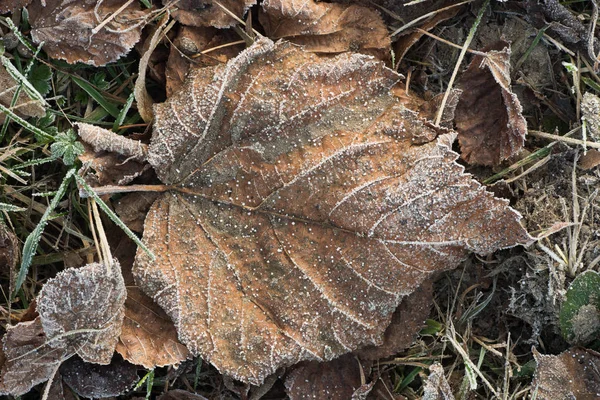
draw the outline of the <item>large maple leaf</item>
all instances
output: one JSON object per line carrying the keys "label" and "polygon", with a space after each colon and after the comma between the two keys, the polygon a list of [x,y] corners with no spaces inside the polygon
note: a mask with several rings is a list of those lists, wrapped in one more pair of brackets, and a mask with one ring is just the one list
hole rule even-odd
{"label": "large maple leaf", "polygon": [[257,384],[278,368],[308,359],[328,360],[366,345],[378,344],[398,304],[432,273],[453,268],[470,252],[484,253],[530,241],[518,214],[475,182],[455,161],[458,155],[451,150],[454,133],[438,134],[388,93],[400,76],[369,56],[348,53],[333,57],[318,57],[290,44],[261,39],[226,65],[195,70],[180,92],[155,108],[156,123],[148,158],[161,180],[172,188],[153,203],[145,223],[144,239],[157,257],[154,261],[144,251],[138,251],[134,271],[137,283],[173,318],[181,341],[225,373],[243,381]]}

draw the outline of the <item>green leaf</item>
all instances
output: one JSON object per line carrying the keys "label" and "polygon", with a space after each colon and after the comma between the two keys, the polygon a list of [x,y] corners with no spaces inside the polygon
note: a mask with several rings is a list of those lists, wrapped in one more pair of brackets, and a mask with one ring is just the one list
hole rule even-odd
{"label": "green leaf", "polygon": [[561,332],[566,341],[572,344],[580,344],[584,345],[592,341],[600,336],[600,274],[595,271],[589,270],[582,273],[576,277],[567,290],[566,299],[561,308],[559,318]]}
{"label": "green leaf", "polygon": [[84,146],[79,142],[77,142],[77,136],[74,130],[70,129],[68,131],[59,133],[55,138],[55,142],[51,145],[50,149],[53,157],[58,158],[62,158],[65,165],[69,166],[74,164],[77,156],[84,153]]}
{"label": "green leaf", "polygon": [[32,69],[29,79],[31,83],[34,87],[41,95],[45,95],[49,93],[50,89],[50,81],[52,77],[52,71],[47,65],[43,64],[39,64]]}

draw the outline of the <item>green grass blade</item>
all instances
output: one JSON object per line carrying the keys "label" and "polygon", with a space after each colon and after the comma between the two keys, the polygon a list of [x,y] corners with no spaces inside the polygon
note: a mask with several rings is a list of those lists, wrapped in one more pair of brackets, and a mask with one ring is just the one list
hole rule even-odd
{"label": "green grass blade", "polygon": [[112,116],[115,118],[119,118],[119,111],[117,107],[113,103],[108,100],[97,90],[88,82],[78,77],[73,75],[72,78],[75,83],[89,95],[103,108]]}
{"label": "green grass blade", "polygon": [[0,105],[0,112],[6,113],[12,120],[16,122],[24,128],[33,133],[50,141],[54,141],[54,136],[40,129],[29,123],[1,104]]}
{"label": "green grass blade", "polygon": [[0,202],[0,212],[16,212],[25,211],[28,209],[9,204]]}
{"label": "green grass blade", "polygon": [[122,125],[131,106],[135,98],[135,94],[133,91],[129,96],[115,121],[114,125],[113,126],[113,131],[117,131],[120,126]]}
{"label": "green grass blade", "polygon": [[17,276],[16,282],[13,293],[13,298],[21,287],[24,281],[34,256],[43,231],[48,223],[51,214],[58,205],[66,191],[70,181],[70,179],[75,173],[76,169],[73,168],[67,172],[63,180],[50,204],[46,209],[35,229],[30,233],[25,242],[23,249],[23,253],[22,260],[19,272]]}

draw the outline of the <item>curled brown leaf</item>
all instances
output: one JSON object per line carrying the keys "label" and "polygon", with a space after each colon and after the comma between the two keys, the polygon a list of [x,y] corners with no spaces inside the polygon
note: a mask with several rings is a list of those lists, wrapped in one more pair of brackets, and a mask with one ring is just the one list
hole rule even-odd
{"label": "curled brown leaf", "polygon": [[339,53],[347,51],[354,51],[373,55],[383,60],[389,60],[391,52],[391,43],[387,29],[379,13],[369,8],[352,4],[341,4],[321,2],[310,0],[267,0],[262,2],[262,11],[258,18],[270,38],[284,38],[296,44],[304,46],[306,50],[321,53]]}
{"label": "curled brown leaf", "polygon": [[[231,13],[240,19],[244,14],[252,5],[256,4],[256,0],[221,0],[217,1],[209,0],[180,0],[175,3],[175,8],[172,12],[173,17],[182,24],[187,25],[200,27],[201,26],[211,26],[217,28],[228,28],[238,23],[237,19],[232,16]],[[173,3],[168,0],[163,0],[163,4]]]}
{"label": "curled brown leaf", "polygon": [[51,0],[41,1],[37,0],[28,7],[32,38],[37,43],[44,42],[44,49],[50,57],[65,60],[69,63],[81,62],[95,66],[101,66],[118,59],[129,51],[139,41],[142,29],[145,24],[148,11],[141,10],[139,2],[133,2],[123,10],[119,10],[124,3],[120,0],[83,0],[79,1],[63,0]]}
{"label": "curled brown leaf", "polygon": [[487,165],[497,165],[522,149],[527,131],[527,125],[522,113],[522,107],[516,95],[510,89],[510,46],[505,42],[501,41],[492,46],[493,50],[487,51],[487,56],[475,56],[462,76],[459,84],[462,94],[455,111],[455,123],[459,134],[458,138],[461,149],[461,157],[470,164]]}

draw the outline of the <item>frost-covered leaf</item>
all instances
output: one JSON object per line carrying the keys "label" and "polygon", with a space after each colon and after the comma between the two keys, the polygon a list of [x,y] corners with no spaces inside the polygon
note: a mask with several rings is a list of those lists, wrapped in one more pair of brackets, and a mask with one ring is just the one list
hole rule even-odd
{"label": "frost-covered leaf", "polygon": [[77,141],[77,134],[70,128],[67,132],[61,132],[55,136],[55,142],[50,147],[52,156],[56,158],[62,158],[65,165],[69,166],[73,164],[77,158],[79,156],[84,153],[85,150],[83,144]]}
{"label": "frost-covered leaf", "polygon": [[449,384],[446,378],[443,366],[439,363],[435,363],[428,368],[430,372],[424,387],[424,392],[422,400],[453,400],[455,399]]}
{"label": "frost-covered leaf", "polygon": [[267,33],[270,38],[284,38],[296,44],[305,46],[305,50],[321,53],[337,53],[349,51],[355,51],[376,56],[381,59],[388,60],[391,54],[389,33],[379,13],[369,8],[353,4],[342,4],[322,2],[317,2],[313,0],[267,0],[262,2],[262,11],[259,18]]}
{"label": "frost-covered leaf", "polygon": [[[79,1],[65,0],[49,0],[43,1],[37,0],[28,7],[32,38],[37,43],[44,42],[44,49],[50,57],[65,60],[69,63],[81,62],[95,66],[100,66],[116,60],[128,52],[139,40],[148,12],[141,9],[139,2],[135,1],[123,10],[116,13],[123,4],[122,0],[83,0]],[[103,26],[97,32],[93,30],[111,16],[111,20]]]}
{"label": "frost-covered leaf", "polygon": [[68,353],[65,344],[60,342],[55,342],[50,345],[42,327],[41,319],[39,317],[31,321],[23,322],[13,326],[9,326],[2,340],[4,358],[0,374],[0,394],[9,394],[17,396],[27,393],[32,387],[49,379],[56,373],[58,367]]}
{"label": "frost-covered leaf", "polygon": [[510,66],[510,47],[508,43],[501,41],[494,45],[492,50],[487,51],[487,57],[475,56],[461,78],[459,88],[463,91],[455,111],[455,119],[456,127],[459,133],[458,139],[461,147],[461,157],[470,164],[487,165],[497,165],[519,151],[523,146],[525,136],[527,132],[527,125],[522,113],[522,107],[516,95],[511,91]]}
{"label": "frost-covered leaf", "polygon": [[33,0],[0,0],[0,14],[11,12],[17,9],[27,6]]}
{"label": "frost-covered leaf", "polygon": [[63,363],[59,369],[65,383],[75,392],[82,397],[95,399],[116,396],[124,393],[132,388],[139,379],[137,372],[138,367],[124,360],[117,354],[108,365],[101,365],[86,363],[78,357],[73,357]]}
{"label": "frost-covered leaf", "polygon": [[[37,117],[41,117],[45,115],[45,109],[41,101],[32,99],[27,95],[25,90],[21,90],[17,99],[16,103],[12,109],[17,115],[29,117],[33,116]],[[10,74],[3,65],[0,65],[0,103],[6,107],[10,107],[19,84]],[[0,112],[0,123],[4,121],[5,117],[4,113]]]}
{"label": "frost-covered leaf", "polygon": [[583,96],[581,106],[582,120],[586,123],[587,133],[588,137],[595,141],[600,141],[600,98],[592,93],[586,92]]}
{"label": "frost-covered leaf", "polygon": [[67,346],[85,361],[101,364],[109,364],[120,334],[124,315],[124,304],[126,297],[126,291],[118,262],[115,260],[110,267],[95,262],[80,268],[73,268],[62,271],[44,285],[37,299],[39,312],[44,330],[52,346]]}
{"label": "frost-covered leaf", "polygon": [[[9,293],[13,293],[16,276],[16,265],[19,259],[20,252],[19,241],[16,235],[10,230],[9,230],[4,221],[0,220],[0,270],[4,275],[9,277],[8,283],[10,287],[5,287]],[[18,207],[8,204],[0,203],[0,211],[21,211]]]}
{"label": "frost-covered leaf", "polygon": [[[176,8],[172,12],[173,17],[178,21],[185,25],[196,26],[211,26],[217,28],[227,28],[237,24],[239,22],[223,9],[224,8],[241,19],[246,11],[253,5],[256,4],[256,0],[219,0],[220,6],[211,0],[179,0],[174,4]],[[163,4],[173,4],[168,0],[163,0]]]}
{"label": "frost-covered leaf", "polygon": [[412,343],[419,330],[425,326],[425,321],[430,311],[433,301],[433,289],[431,281],[425,282],[411,294],[404,298],[393,314],[391,321],[384,334],[382,344],[375,346],[370,346],[360,349],[354,353],[363,360],[372,360],[374,361],[390,357],[409,347]]}
{"label": "frost-covered leaf", "polygon": [[558,355],[543,355],[533,349],[534,357],[537,365],[532,386],[532,392],[537,393],[536,399],[541,400],[573,399],[584,400],[598,399],[600,395],[600,354],[591,350],[580,348],[572,348]]}
{"label": "frost-covered leaf", "polygon": [[600,275],[597,271],[588,270],[578,275],[568,288],[565,301],[561,306],[559,318],[561,331],[564,338],[571,344],[586,344],[595,339],[600,338]]}
{"label": "frost-covered leaf", "polygon": [[136,287],[128,287],[127,299],[125,305],[125,317],[116,350],[126,360],[133,364],[141,365],[148,369],[170,365],[176,365],[190,357],[189,351],[177,340],[177,332],[172,322],[162,309]]}
{"label": "frost-covered leaf", "polygon": [[157,258],[153,260],[138,250],[134,272],[137,284],[169,314],[176,324],[181,342],[225,373],[243,381],[257,384],[280,367],[304,360],[329,360],[366,345],[380,344],[396,306],[433,272],[454,268],[470,251],[484,253],[530,241],[517,213],[470,178],[454,160],[458,157],[450,148],[454,135],[449,133],[421,146],[412,145],[412,138],[436,133],[388,93],[400,76],[369,56],[347,53],[334,57],[319,57],[290,44],[261,39],[226,65],[195,70],[181,92],[155,108],[156,122],[148,157],[161,180],[173,188],[159,197],[148,212],[143,238]]}
{"label": "frost-covered leaf", "polygon": [[351,353],[326,363],[312,362],[301,363],[288,374],[285,381],[286,392],[291,400],[325,399],[332,400],[345,400],[354,399],[353,394],[364,385],[368,386],[366,382],[370,376],[371,362],[362,362]]}

